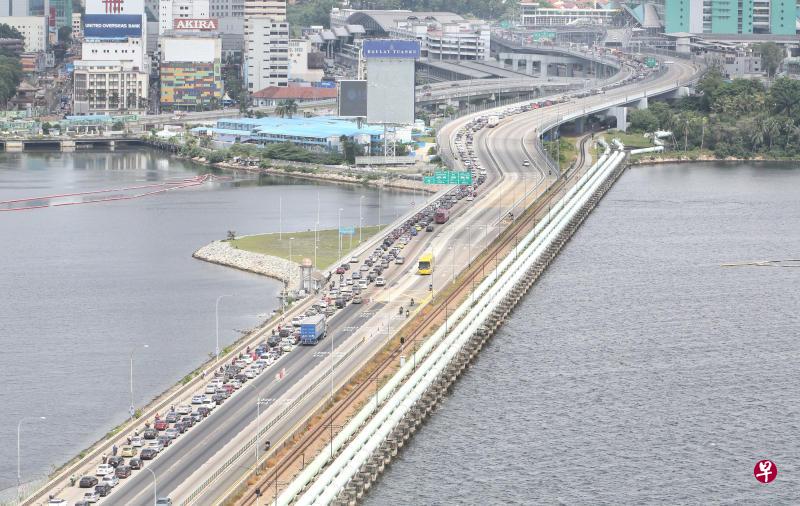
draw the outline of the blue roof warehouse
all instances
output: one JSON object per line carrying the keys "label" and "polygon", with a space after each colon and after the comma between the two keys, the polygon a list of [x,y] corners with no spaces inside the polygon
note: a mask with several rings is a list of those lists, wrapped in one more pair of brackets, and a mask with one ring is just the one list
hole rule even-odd
{"label": "blue roof warehouse", "polygon": [[321,117],[297,118],[266,117],[262,118],[229,118],[217,120],[216,127],[202,130],[210,130],[215,144],[221,148],[236,143],[264,144],[290,142],[314,151],[341,151],[341,136],[352,139],[356,143],[365,146],[381,142],[383,131],[381,127],[365,125],[360,128],[355,121],[339,117],[323,116]]}

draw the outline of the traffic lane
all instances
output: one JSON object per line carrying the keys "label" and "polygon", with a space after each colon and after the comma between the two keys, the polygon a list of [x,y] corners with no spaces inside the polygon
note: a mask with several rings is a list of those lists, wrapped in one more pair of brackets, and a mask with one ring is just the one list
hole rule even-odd
{"label": "traffic lane", "polygon": [[[159,488],[166,496],[204,462],[227,444],[228,440],[218,436],[222,434],[237,434],[255,418],[256,412],[255,403],[261,391],[266,393],[260,397],[271,398],[280,398],[292,385],[290,378],[303,378],[319,362],[319,358],[313,357],[312,347],[298,347],[255,378],[249,381],[234,395],[214,410],[210,416],[181,436],[160,456],[152,461],[149,466],[159,477]],[[148,497],[138,497],[149,489],[151,477],[149,473],[136,473],[124,482],[127,486],[116,492],[126,492],[120,495],[114,494],[114,499],[124,503],[135,504],[139,501],[147,502]],[[353,306],[348,306],[349,310],[341,313],[342,318],[331,324],[335,333],[337,325],[352,325],[360,318],[360,312]],[[275,380],[272,372],[286,367],[287,377],[280,381]],[[340,345],[342,341],[334,343],[334,350]],[[227,405],[226,411],[216,412]]]}
{"label": "traffic lane", "polygon": [[[330,345],[326,340],[331,339],[334,343],[334,360],[339,360],[337,349],[346,343],[346,339],[366,324],[374,313],[379,313],[386,303],[375,303],[364,309],[354,305],[349,317],[341,323],[343,328],[330,330],[329,334],[315,346],[302,347],[315,358],[311,368],[316,367],[322,359],[327,361],[330,356]],[[307,413],[331,394],[326,382],[323,382],[289,414],[278,422],[275,427],[264,436],[262,440],[278,441],[298,424],[307,417]],[[220,478],[216,481],[195,501],[199,504],[209,504],[220,497],[241,477],[242,473],[252,469],[255,462],[255,453],[247,452]],[[349,378],[350,372],[345,368],[336,368],[335,385],[339,382],[342,375]],[[257,412],[254,408],[250,418],[246,418],[248,426],[246,429],[255,434],[253,425]],[[201,472],[188,478],[188,483],[193,481],[198,484],[207,477]],[[262,426],[268,422],[262,413]],[[190,492],[194,487],[181,492]],[[262,394],[261,398],[272,398]],[[254,407],[257,399],[252,399]],[[339,338],[334,340],[334,333]],[[240,441],[235,450],[242,444]],[[277,395],[285,395],[286,391]]]}
{"label": "traffic lane", "polygon": [[[296,357],[294,361],[281,366],[286,368],[286,376],[282,381],[275,380],[271,374],[259,384],[255,383],[243,386],[243,391],[237,407],[229,416],[235,419],[219,428],[230,434],[238,434],[254,422],[257,413],[256,402],[260,398],[282,399],[282,403],[291,401],[284,398],[288,391],[297,381],[304,380],[313,369],[330,354],[319,356],[318,351],[328,352],[333,346],[334,355],[345,340],[333,338],[337,333],[350,328],[360,328],[368,319],[361,308],[352,305],[343,309],[350,309],[341,313],[341,317],[332,322],[326,337],[317,346],[299,346],[288,355]],[[204,462],[218,451],[228,445],[230,441],[218,441],[214,448],[208,448],[198,455],[187,455],[186,458],[194,462]],[[194,471],[190,466],[184,466],[180,473],[174,473],[172,488],[168,482],[167,486],[170,491],[192,475]],[[373,310],[381,310],[382,304],[375,304]]]}

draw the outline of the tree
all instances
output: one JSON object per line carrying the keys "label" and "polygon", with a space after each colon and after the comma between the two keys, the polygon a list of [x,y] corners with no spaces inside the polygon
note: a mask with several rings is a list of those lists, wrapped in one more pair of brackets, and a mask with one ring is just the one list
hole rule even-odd
{"label": "tree", "polygon": [[24,39],[23,34],[13,27],[9,25],[4,23],[0,23],[0,38]]}
{"label": "tree", "polygon": [[18,58],[0,55],[0,102],[5,103],[16,94],[16,90],[22,78],[22,69]]}
{"label": "tree", "polygon": [[773,84],[769,91],[769,100],[772,105],[773,111],[778,114],[785,114],[790,117],[800,111],[800,83],[796,80],[783,77],[776,80]]}
{"label": "tree", "polygon": [[756,51],[760,54],[761,58],[762,68],[766,70],[769,77],[774,77],[775,74],[786,54],[784,49],[780,46],[773,42],[766,42],[756,45]]}
{"label": "tree", "polygon": [[58,40],[60,43],[67,44],[71,42],[72,32],[72,28],[69,26],[63,26],[58,29]]}
{"label": "tree", "polygon": [[653,132],[659,128],[658,119],[653,112],[648,109],[638,109],[630,112],[628,116],[630,123],[630,128],[635,131],[644,132]]}

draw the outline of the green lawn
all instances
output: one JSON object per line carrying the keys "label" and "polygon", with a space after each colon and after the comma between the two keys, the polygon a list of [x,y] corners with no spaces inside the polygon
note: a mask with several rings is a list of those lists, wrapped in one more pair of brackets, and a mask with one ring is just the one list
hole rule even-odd
{"label": "green lawn", "polygon": [[[278,233],[256,235],[240,238],[230,242],[233,247],[244,250],[289,259],[291,242],[291,249],[292,261],[299,263],[305,258],[314,259],[314,230],[290,233],[284,232],[281,240]],[[318,231],[318,244],[317,255],[318,269],[324,270],[331,266],[339,257],[337,229]],[[354,236],[342,236],[342,257],[358,246],[359,231],[357,227]],[[378,232],[378,226],[363,227],[361,238],[366,241]]]}
{"label": "green lawn", "polygon": [[640,134],[632,134],[615,131],[608,131],[609,140],[617,138],[628,148],[634,149],[651,147],[654,145],[651,140]]}

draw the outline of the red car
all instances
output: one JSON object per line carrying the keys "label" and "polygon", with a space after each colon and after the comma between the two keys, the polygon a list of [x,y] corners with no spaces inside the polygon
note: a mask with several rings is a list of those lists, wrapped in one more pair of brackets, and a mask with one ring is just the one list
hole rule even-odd
{"label": "red car", "polygon": [[165,419],[160,419],[154,422],[154,429],[160,431],[166,430],[168,428],[168,424]]}

